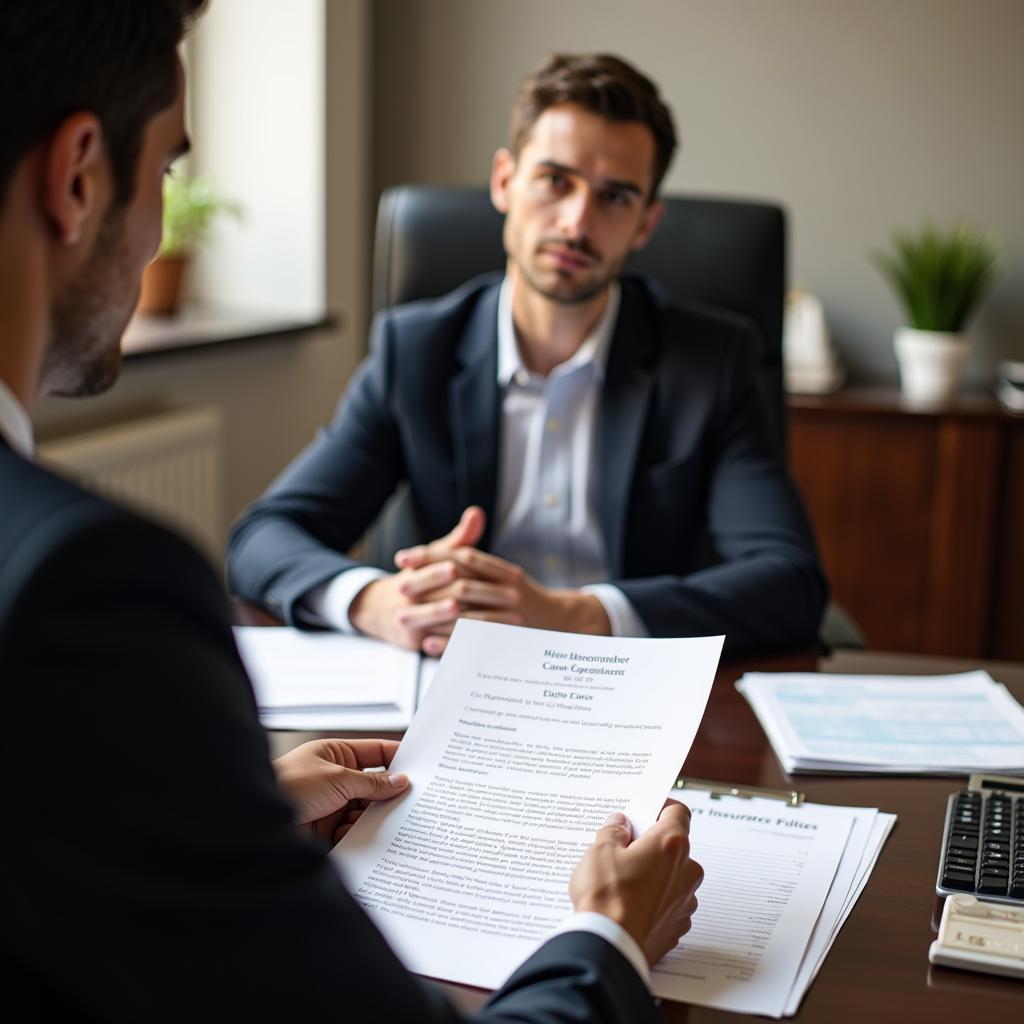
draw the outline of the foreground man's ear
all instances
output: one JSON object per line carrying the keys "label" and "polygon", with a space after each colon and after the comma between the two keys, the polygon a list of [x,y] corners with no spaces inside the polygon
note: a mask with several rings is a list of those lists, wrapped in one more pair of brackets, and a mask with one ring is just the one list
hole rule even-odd
{"label": "foreground man's ear", "polygon": [[85,227],[105,209],[110,188],[109,174],[101,124],[96,116],[90,113],[77,113],[65,119],[45,144],[42,156],[42,203],[44,213],[52,227],[56,240],[67,247],[81,242]]}

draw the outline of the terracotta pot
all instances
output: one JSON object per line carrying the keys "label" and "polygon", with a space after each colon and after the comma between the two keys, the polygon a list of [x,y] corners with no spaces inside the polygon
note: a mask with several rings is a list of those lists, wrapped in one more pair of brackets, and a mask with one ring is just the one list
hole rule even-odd
{"label": "terracotta pot", "polygon": [[177,312],[181,299],[183,278],[188,261],[186,256],[161,256],[146,267],[143,275],[137,311],[143,314],[169,316]]}

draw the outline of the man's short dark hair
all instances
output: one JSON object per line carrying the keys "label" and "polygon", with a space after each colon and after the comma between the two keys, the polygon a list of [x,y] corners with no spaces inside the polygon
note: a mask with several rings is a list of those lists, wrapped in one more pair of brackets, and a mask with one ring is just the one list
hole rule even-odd
{"label": "man's short dark hair", "polygon": [[667,170],[677,143],[671,111],[661,98],[656,85],[631,65],[616,56],[605,54],[573,55],[553,54],[524,78],[512,114],[508,147],[517,158],[542,112],[558,104],[571,103],[611,121],[643,123],[652,131],[655,144],[654,174],[649,199],[654,198]]}
{"label": "man's short dark hair", "polygon": [[0,5],[0,203],[4,199],[11,176],[22,158],[70,115],[84,111],[95,113],[101,122],[114,180],[116,204],[127,203],[133,195],[135,171],[146,123],[175,100],[177,85],[176,50],[192,19],[199,14],[207,0],[1,0]]}

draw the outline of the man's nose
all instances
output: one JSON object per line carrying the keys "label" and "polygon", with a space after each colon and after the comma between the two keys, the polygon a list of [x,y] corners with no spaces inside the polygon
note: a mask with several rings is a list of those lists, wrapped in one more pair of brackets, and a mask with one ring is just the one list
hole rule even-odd
{"label": "man's nose", "polygon": [[589,236],[593,211],[593,198],[589,190],[585,188],[579,188],[564,198],[559,208],[559,229],[564,238],[578,239]]}

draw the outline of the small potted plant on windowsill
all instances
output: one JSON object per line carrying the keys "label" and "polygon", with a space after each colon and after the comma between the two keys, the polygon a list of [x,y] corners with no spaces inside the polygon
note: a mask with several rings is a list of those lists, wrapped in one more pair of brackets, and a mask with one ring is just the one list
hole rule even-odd
{"label": "small potted plant on windowsill", "polygon": [[162,241],[157,257],[147,268],[143,276],[138,311],[143,314],[169,316],[174,314],[179,307],[184,277],[191,255],[207,240],[213,222],[221,215],[226,214],[237,218],[241,216],[240,205],[220,195],[209,178],[200,176],[195,178],[173,175],[165,180],[163,199],[164,203]]}
{"label": "small potted plant on windowsill", "polygon": [[871,253],[872,261],[893,288],[904,309],[909,324],[896,329],[894,343],[904,395],[915,402],[940,402],[952,396],[970,347],[964,332],[967,321],[999,274],[999,247],[994,240],[962,225],[944,231],[928,223],[916,233],[894,231],[891,251]]}

